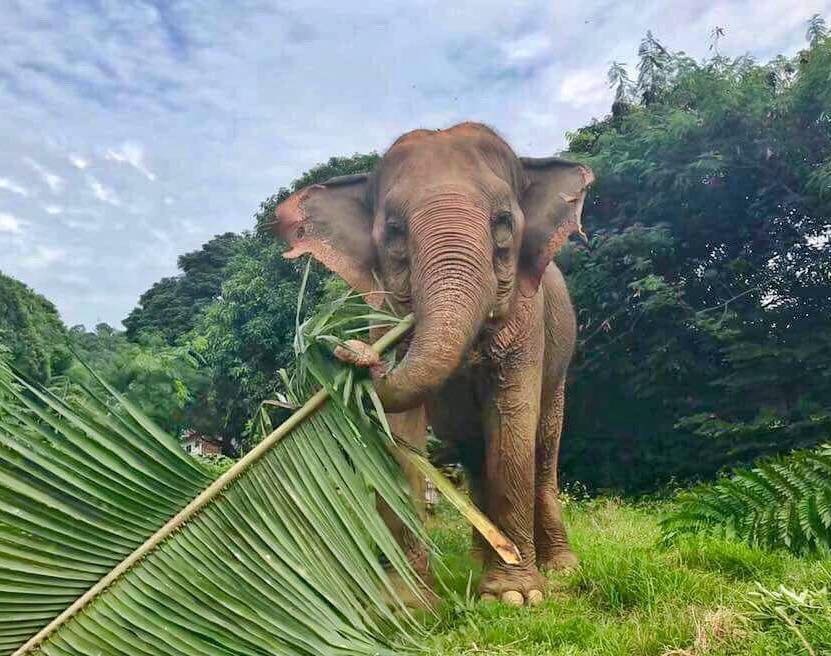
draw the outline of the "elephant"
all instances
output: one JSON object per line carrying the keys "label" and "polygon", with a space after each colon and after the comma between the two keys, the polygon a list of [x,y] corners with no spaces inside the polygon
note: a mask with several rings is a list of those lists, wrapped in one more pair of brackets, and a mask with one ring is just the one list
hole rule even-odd
{"label": "elephant", "polygon": [[[458,445],[469,479],[473,498],[489,518],[520,550],[521,564],[505,565],[490,548],[482,548],[483,571],[479,588],[480,597],[517,605],[538,603],[544,596],[544,571],[573,567],[578,561],[567,538],[558,497],[557,462],[563,420],[565,379],[576,341],[575,315],[563,276],[551,258],[573,233],[582,236],[581,217],[586,191],[595,177],[587,166],[557,158],[520,158],[491,127],[468,121],[443,130],[417,129],[395,140],[371,173],[338,177],[296,191],[276,208],[272,223],[275,233],[290,245],[286,258],[310,254],[377,306],[383,299],[400,313],[414,312],[415,326],[396,363],[389,372],[367,345],[354,339],[337,350],[337,357],[369,368],[375,388],[396,435],[423,450],[429,424],[438,439]],[[386,519],[417,571],[430,580],[425,550],[387,513]],[[416,498],[423,499],[423,478],[410,471],[406,472]]]}

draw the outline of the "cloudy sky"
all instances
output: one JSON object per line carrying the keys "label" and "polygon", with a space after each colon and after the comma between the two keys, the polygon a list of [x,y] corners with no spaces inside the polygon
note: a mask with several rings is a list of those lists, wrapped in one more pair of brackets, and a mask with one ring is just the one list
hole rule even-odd
{"label": "cloudy sky", "polygon": [[417,127],[445,127],[466,118],[493,124],[524,155],[547,155],[563,147],[565,132],[605,113],[611,101],[604,77],[611,60],[633,63],[640,38],[650,28],[668,47],[701,57],[707,54],[708,35],[716,25],[727,30],[720,47],[724,55],[752,54],[760,60],[780,52],[793,53],[804,44],[804,21],[816,11],[831,18],[831,0],[638,0],[529,1],[363,0],[359,2],[220,0],[0,0],[0,270],[20,279],[55,302],[67,324],[119,323],[153,281],[175,272],[177,255],[195,248],[216,233],[248,229],[259,202],[305,170],[332,155],[385,149],[399,133]]}

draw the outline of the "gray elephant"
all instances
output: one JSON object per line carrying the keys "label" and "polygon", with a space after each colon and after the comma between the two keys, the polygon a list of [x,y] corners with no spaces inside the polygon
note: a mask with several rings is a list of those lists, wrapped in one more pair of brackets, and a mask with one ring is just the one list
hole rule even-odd
{"label": "gray elephant", "polygon": [[[286,257],[310,254],[376,303],[384,294],[399,313],[415,312],[416,325],[397,365],[388,372],[360,341],[338,350],[339,357],[371,368],[374,384],[398,436],[424,448],[428,421],[438,438],[459,445],[476,501],[493,522],[520,548],[522,563],[507,566],[486,548],[480,594],[512,604],[533,604],[542,599],[543,571],[573,566],[578,561],[568,542],[558,499],[557,462],[564,407],[564,381],[575,343],[575,316],[564,280],[551,258],[573,232],[582,235],[580,220],[586,189],[594,177],[587,167],[557,158],[520,158],[492,129],[477,123],[464,123],[445,130],[417,130],[403,135],[392,145],[371,174],[340,177],[299,190],[276,208],[274,230],[292,246]],[[388,517],[415,567],[426,577],[428,561],[422,547]],[[423,484],[413,472],[408,472],[414,492],[422,498]]]}

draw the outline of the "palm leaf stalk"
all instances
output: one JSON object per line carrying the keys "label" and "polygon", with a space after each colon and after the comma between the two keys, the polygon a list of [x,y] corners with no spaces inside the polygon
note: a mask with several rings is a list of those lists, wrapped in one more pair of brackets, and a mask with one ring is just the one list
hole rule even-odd
{"label": "palm leaf stalk", "polygon": [[[379,552],[418,594],[417,578],[376,512],[374,494],[380,495],[416,532],[419,527],[394,463],[383,444],[361,431],[363,422],[340,411],[312,414],[325,403],[326,391],[316,392],[302,408],[231,469],[214,481],[175,442],[118,393],[107,388],[122,413],[114,412],[90,391],[75,407],[13,375],[0,380],[0,501],[0,653],[27,654],[370,654],[387,652],[390,629],[414,635],[418,627],[403,607],[389,607],[387,600],[396,596],[378,559]],[[381,348],[407,331],[407,321],[380,343]],[[291,431],[296,439],[280,442]]]}
{"label": "palm leaf stalk", "polygon": [[[0,364],[0,654],[88,655],[165,654],[392,654],[391,635],[399,632],[412,642],[421,630],[401,603],[377,557],[381,554],[417,597],[420,582],[375,509],[376,496],[382,498],[416,534],[425,539],[390,449],[392,444],[378,429],[382,410],[370,417],[359,402],[341,402],[323,407],[332,389],[326,375],[348,384],[357,401],[371,394],[371,385],[323,357],[322,340],[300,336],[299,367],[288,392],[291,404],[307,397],[314,385],[323,387],[241,461],[216,480],[131,403],[100,380],[107,393],[104,398],[88,389],[68,400],[31,385]],[[408,318],[397,323],[374,347],[381,352],[401,337],[413,322]],[[325,321],[304,325],[302,333],[341,321],[333,311]]]}

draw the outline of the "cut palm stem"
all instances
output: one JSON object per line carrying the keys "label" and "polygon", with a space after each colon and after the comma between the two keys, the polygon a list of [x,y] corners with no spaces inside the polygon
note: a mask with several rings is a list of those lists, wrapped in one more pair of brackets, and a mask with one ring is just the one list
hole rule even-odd
{"label": "cut palm stem", "polygon": [[438,490],[487,541],[506,564],[519,564],[521,560],[521,555],[515,544],[511,541],[439,470],[423,455],[412,449],[396,444],[395,448],[396,452],[400,457],[405,459],[434,484]]}

